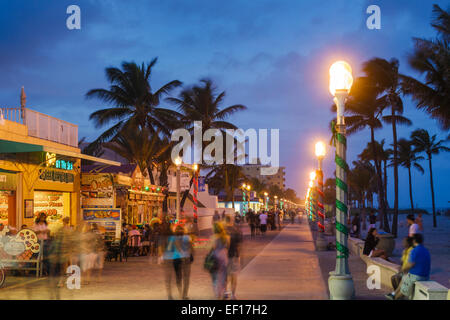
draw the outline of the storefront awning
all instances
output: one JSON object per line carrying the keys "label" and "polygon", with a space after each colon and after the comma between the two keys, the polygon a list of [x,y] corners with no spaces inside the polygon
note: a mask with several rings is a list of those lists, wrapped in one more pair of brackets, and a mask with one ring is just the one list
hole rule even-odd
{"label": "storefront awning", "polygon": [[0,153],[18,153],[41,152],[47,152],[69,157],[88,160],[91,161],[115,166],[119,166],[122,164],[120,162],[99,158],[93,156],[87,155],[81,153],[69,151],[51,147],[31,144],[19,142],[4,140],[0,140]]}

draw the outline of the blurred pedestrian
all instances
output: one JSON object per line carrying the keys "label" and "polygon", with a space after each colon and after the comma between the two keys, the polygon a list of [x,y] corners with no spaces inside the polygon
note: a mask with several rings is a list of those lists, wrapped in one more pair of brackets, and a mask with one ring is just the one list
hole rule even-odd
{"label": "blurred pedestrian", "polygon": [[251,235],[252,240],[255,236],[256,227],[256,223],[254,215],[252,211],[249,211],[246,216],[247,220],[248,223],[250,228],[251,234]]}
{"label": "blurred pedestrian", "polygon": [[359,215],[360,214],[356,213],[352,220],[351,225],[351,236],[357,238],[361,237],[360,236],[360,222]]}
{"label": "blurred pedestrian", "polygon": [[[241,248],[243,240],[243,235],[240,229],[239,225],[233,224],[229,218],[226,222],[227,224],[226,231],[230,238],[230,243],[228,251],[227,279],[227,283],[226,286],[231,285],[231,299],[236,300],[237,279],[240,269],[240,258]],[[227,289],[226,291],[228,296]]]}
{"label": "blurred pedestrian", "polygon": [[47,217],[45,213],[41,212],[38,216],[33,226],[33,230],[36,234],[39,241],[42,249],[43,261],[43,274],[49,274],[50,268],[48,257],[49,253],[50,241],[50,229],[48,228]]}
{"label": "blurred pedestrian", "polygon": [[213,233],[211,244],[212,242],[212,251],[217,263],[217,267],[211,274],[213,283],[213,287],[216,298],[220,300],[224,298],[225,291],[227,278],[228,254],[228,250],[230,242],[230,237],[226,234],[226,230],[222,224],[218,222],[214,224],[213,229],[214,235]]}
{"label": "blurred pedestrian", "polygon": [[260,226],[261,234],[264,236],[267,230],[267,221],[268,217],[267,215],[263,210],[259,216]]}

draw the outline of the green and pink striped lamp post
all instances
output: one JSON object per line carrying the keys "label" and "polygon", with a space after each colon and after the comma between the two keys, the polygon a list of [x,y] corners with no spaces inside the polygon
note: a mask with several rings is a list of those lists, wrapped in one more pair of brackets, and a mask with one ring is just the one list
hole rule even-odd
{"label": "green and pink striped lamp post", "polygon": [[349,232],[346,223],[348,215],[347,200],[347,176],[348,166],[346,160],[346,152],[347,148],[345,120],[344,115],[345,101],[350,91],[353,81],[352,70],[349,64],[343,61],[336,61],[330,68],[330,91],[333,96],[337,109],[337,115],[335,140],[336,148],[335,160],[336,166],[336,267],[334,272],[331,272],[328,280],[331,300],[348,300],[354,298],[354,283],[349,269],[348,260],[349,251],[347,242]]}

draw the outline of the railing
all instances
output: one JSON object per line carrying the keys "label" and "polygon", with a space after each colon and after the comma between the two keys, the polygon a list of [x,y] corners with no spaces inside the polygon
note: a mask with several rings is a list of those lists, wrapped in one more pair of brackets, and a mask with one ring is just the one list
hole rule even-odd
{"label": "railing", "polygon": [[78,126],[62,120],[41,113],[27,108],[23,108],[23,114],[21,114],[21,108],[7,108],[1,107],[0,111],[6,121],[7,120],[12,121],[26,125],[28,129],[28,135],[34,137],[56,142],[74,147],[78,147]]}
{"label": "railing", "polygon": [[0,107],[0,118],[2,117],[3,119],[11,121],[16,122],[23,124],[23,119],[21,115],[21,108],[13,107]]}

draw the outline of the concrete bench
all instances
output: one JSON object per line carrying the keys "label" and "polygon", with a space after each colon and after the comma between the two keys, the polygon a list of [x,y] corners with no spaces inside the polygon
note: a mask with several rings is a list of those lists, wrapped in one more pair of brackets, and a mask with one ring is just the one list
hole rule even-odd
{"label": "concrete bench", "polygon": [[416,281],[415,284],[413,300],[446,300],[450,294],[448,288],[434,281]]}
{"label": "concrete bench", "polygon": [[360,239],[351,237],[349,237],[348,240],[348,246],[351,253],[357,256],[362,256],[364,247],[364,241]]}

